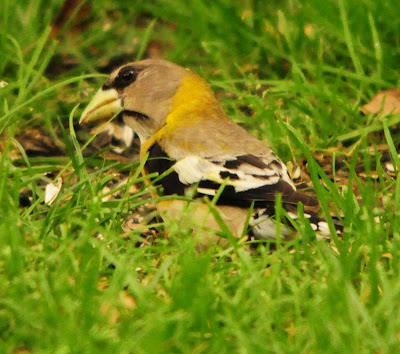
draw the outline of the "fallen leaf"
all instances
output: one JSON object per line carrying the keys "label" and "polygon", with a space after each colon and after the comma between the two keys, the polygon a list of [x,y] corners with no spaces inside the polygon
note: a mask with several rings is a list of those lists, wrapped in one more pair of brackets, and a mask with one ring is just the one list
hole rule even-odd
{"label": "fallen leaf", "polygon": [[361,111],[366,114],[370,113],[375,114],[381,113],[384,114],[396,114],[400,113],[400,89],[396,88],[392,88],[394,89],[385,90],[378,93],[374,96],[369,103],[361,107]]}
{"label": "fallen leaf", "polygon": [[50,205],[54,202],[58,195],[60,191],[62,186],[62,182],[61,178],[59,178],[54,182],[56,183],[50,183],[46,185],[45,194],[45,203],[49,205]]}
{"label": "fallen leaf", "polygon": [[126,310],[132,310],[136,308],[137,307],[136,302],[133,297],[127,294],[126,292],[122,291],[119,293],[120,299],[120,300]]}
{"label": "fallen leaf", "polygon": [[116,306],[109,304],[111,303],[107,300],[105,300],[100,306],[100,311],[101,315],[106,316],[108,316],[108,320],[110,324],[114,324],[118,323],[120,318],[120,314]]}
{"label": "fallen leaf", "polygon": [[385,252],[387,253],[384,253],[380,256],[383,258],[393,259],[393,255],[391,253]]}

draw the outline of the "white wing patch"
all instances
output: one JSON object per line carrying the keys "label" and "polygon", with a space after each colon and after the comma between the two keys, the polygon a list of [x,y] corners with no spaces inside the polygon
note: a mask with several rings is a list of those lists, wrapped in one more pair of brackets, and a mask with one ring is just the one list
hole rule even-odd
{"label": "white wing patch", "polygon": [[200,158],[196,156],[190,156],[176,162],[173,166],[179,177],[180,182],[187,185],[198,183],[201,180],[212,173],[214,169],[214,165],[208,161]]}
{"label": "white wing patch", "polygon": [[[231,158],[223,158],[219,157],[211,159],[207,159],[196,156],[189,156],[176,162],[173,167],[179,177],[180,182],[187,185],[198,183],[198,182],[208,180],[218,184],[225,183],[235,188],[235,192],[242,192],[268,185],[273,185],[277,183],[282,179],[294,187],[287,173],[286,167],[278,160],[274,160],[274,163],[266,164],[262,158],[252,156],[252,159],[259,164],[259,167],[238,159],[241,157]],[[202,188],[202,193],[210,195],[215,195],[215,189]]]}

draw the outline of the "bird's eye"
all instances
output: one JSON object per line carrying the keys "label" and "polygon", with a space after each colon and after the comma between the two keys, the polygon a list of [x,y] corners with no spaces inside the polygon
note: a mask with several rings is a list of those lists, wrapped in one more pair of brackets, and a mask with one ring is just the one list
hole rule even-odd
{"label": "bird's eye", "polygon": [[120,89],[125,87],[129,85],[136,80],[138,73],[138,72],[134,67],[130,66],[121,69],[116,77],[114,82],[114,86]]}

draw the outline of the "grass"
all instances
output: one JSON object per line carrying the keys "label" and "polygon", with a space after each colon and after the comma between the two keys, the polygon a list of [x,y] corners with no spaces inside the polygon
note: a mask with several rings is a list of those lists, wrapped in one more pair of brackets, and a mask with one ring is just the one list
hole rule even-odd
{"label": "grass", "polygon": [[[399,86],[399,45],[400,3],[391,1],[380,4],[368,1],[238,1],[176,1],[173,7],[165,0],[128,2],[86,2],[66,19],[58,17],[64,1],[45,2],[37,0],[24,4],[7,0],[0,2],[0,150],[0,352],[142,352],[394,352],[400,349],[400,217],[400,183],[397,176],[400,163],[396,152],[400,137],[397,116],[378,117],[361,115],[358,108],[380,90]],[[255,255],[233,243],[227,250],[217,245],[199,254],[187,225],[157,225],[169,236],[137,249],[141,229],[123,232],[122,225],[132,209],[143,204],[144,187],[132,195],[127,191],[142,180],[139,161],[124,164],[85,153],[91,143],[81,146],[76,122],[84,105],[116,64],[156,54],[193,69],[210,82],[229,115],[271,146],[284,161],[299,161],[305,155],[311,180],[325,214],[332,209],[342,218],[345,229],[344,236],[329,243],[316,241],[313,232],[300,222],[298,240],[278,244],[273,251],[270,244],[259,247]],[[62,157],[31,156],[24,148],[21,133],[39,128],[64,152]],[[344,183],[332,181],[326,166],[318,164],[317,155],[324,154],[329,165],[346,156]],[[122,199],[102,201],[104,190],[119,170],[130,176],[127,186],[112,186],[109,193],[121,192]],[[43,184],[61,177],[64,185],[53,205],[44,204]],[[396,169],[394,179],[379,164],[386,152]],[[19,199],[25,190],[32,191],[31,206],[21,207]],[[49,26],[57,24],[57,33]]]}

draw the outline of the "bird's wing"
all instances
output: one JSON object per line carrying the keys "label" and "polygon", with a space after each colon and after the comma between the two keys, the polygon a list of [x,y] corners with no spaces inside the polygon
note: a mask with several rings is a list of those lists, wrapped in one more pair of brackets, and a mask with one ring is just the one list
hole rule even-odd
{"label": "bird's wing", "polygon": [[318,202],[313,198],[297,192],[289,177],[286,167],[278,158],[268,159],[265,157],[248,154],[236,156],[205,158],[201,158],[197,156],[190,156],[178,161],[173,165],[173,169],[177,174],[180,182],[185,185],[192,185],[197,184],[197,192],[204,195],[215,196],[218,192],[222,185],[224,185],[223,191],[218,200],[220,203],[241,206],[249,206],[253,201],[260,206],[264,206],[266,202],[275,202],[275,193],[281,193],[283,204],[296,204],[301,201],[305,204],[317,205]]}
{"label": "bird's wing", "polygon": [[254,203],[255,210],[248,224],[253,227],[253,233],[258,238],[275,238],[275,226],[268,222],[269,218],[275,213],[275,199],[277,193],[281,194],[282,205],[292,219],[296,219],[297,203],[302,202],[304,206],[304,216],[310,219],[311,227],[318,231],[325,228],[325,234],[330,234],[325,221],[317,216],[319,204],[317,199],[308,195],[297,192],[290,178],[285,165],[273,154],[257,156],[251,154],[210,157],[205,158],[193,155],[176,160],[172,159],[158,144],[154,144],[149,151],[149,157],[146,164],[146,170],[150,173],[158,172],[160,174],[170,169],[174,171],[158,181],[156,185],[162,185],[165,195],[184,195],[187,189],[194,186],[198,196],[208,196],[213,197],[218,194],[217,204],[242,208],[248,208]]}
{"label": "bird's wing", "polygon": [[218,200],[218,204],[233,205],[247,207],[254,201],[257,207],[264,207],[268,204],[274,203],[276,194],[281,193],[283,205],[295,205],[300,201],[306,206],[318,206],[318,201],[313,197],[297,192],[290,178],[285,165],[275,155],[259,156],[248,154],[233,156],[218,156],[203,158],[193,154],[178,160],[171,159],[158,144],[154,144],[149,150],[149,156],[146,166],[147,172],[152,173],[157,172],[161,174],[171,168],[175,171],[162,179],[157,183],[162,186],[166,195],[176,194],[183,195],[188,187],[196,185],[198,195],[207,195],[212,197],[217,194],[222,185],[224,185],[222,193]]}

